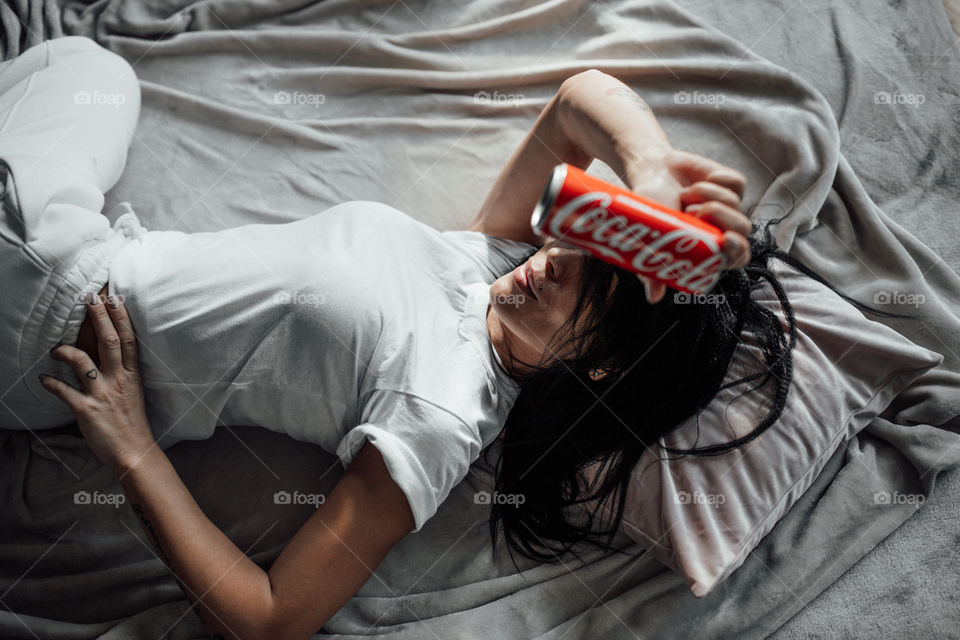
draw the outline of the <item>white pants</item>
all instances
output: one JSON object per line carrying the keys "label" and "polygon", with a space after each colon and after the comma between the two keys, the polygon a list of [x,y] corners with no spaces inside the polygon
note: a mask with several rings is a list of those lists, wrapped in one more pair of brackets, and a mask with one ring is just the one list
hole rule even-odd
{"label": "white pants", "polygon": [[103,212],[104,195],[120,177],[139,114],[140,102],[139,83],[129,63],[88,38],[72,36],[40,43],[0,67],[0,282],[0,429],[43,429],[69,424],[75,418],[64,404],[40,385],[37,374],[46,373],[80,386],[70,367],[51,358],[48,350],[59,342],[74,344],[86,312],[82,298],[100,291],[107,279],[110,260],[121,246],[144,233],[135,215],[124,202],[125,212],[112,227]]}

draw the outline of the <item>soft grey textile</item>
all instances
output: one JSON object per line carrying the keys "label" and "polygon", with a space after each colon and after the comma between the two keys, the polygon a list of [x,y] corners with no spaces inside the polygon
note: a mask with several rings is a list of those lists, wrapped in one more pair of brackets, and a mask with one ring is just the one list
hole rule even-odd
{"label": "soft grey textile", "polygon": [[13,0],[0,3],[0,26],[2,30],[0,42],[0,51],[4,61],[20,54],[24,50],[44,40],[63,35],[60,20],[60,13],[56,0]]}
{"label": "soft grey textile", "polygon": [[[949,637],[959,627],[955,521],[925,507],[887,541],[883,540],[912,515],[913,505],[880,506],[869,499],[876,490],[933,495],[935,483],[952,489],[942,500],[956,511],[959,482],[939,483],[942,471],[960,465],[960,337],[956,157],[960,133],[955,97],[960,61],[939,0],[831,3],[823,0],[718,3],[708,0],[501,2],[428,3],[265,0],[227,3],[67,2],[63,33],[88,35],[132,61],[142,80],[143,111],[125,175],[107,198],[107,205],[129,199],[147,227],[205,230],[246,223],[290,221],[352,198],[381,200],[443,229],[468,223],[504,162],[564,77],[593,66],[623,78],[647,98],[677,146],[724,159],[749,175],[746,201],[765,220],[793,211],[777,233],[784,246],[856,297],[870,303],[876,290],[924,293],[923,322],[889,322],[909,338],[945,356],[943,365],[920,379],[830,461],[810,488],[737,571],[703,600],[695,599],[681,579],[633,545],[625,555],[585,552],[584,560],[539,566],[518,557],[518,574],[500,546],[492,558],[482,507],[473,493],[491,486],[482,459],[422,531],[403,540],[354,599],[324,629],[338,637],[435,638],[766,637],[795,615],[774,637],[878,637],[877,618],[888,636]],[[59,433],[0,433],[0,636],[15,638],[152,637],[201,638],[203,626],[160,561],[154,558],[129,508],[73,504],[75,490],[118,492],[119,486],[68,428]],[[327,492],[339,473],[334,456],[258,428],[223,428],[209,441],[180,443],[169,454],[206,514],[265,568],[309,513],[310,506],[274,504],[274,491]],[[678,90],[724,93],[721,107],[674,103]],[[876,91],[926,95],[920,108],[874,104]],[[8,56],[24,38],[4,12],[4,50]],[[44,16],[47,3],[24,0],[8,8],[25,16]],[[30,18],[41,38],[59,35],[48,19]],[[866,592],[883,602],[866,613],[854,607]],[[904,562],[890,578],[877,554]],[[610,170],[596,163],[590,172],[612,180]],[[921,580],[915,567],[931,567]]]}
{"label": "soft grey textile", "polygon": [[[770,266],[789,299],[795,317],[796,343],[792,351],[790,387],[780,418],[759,436],[734,453],[718,456],[673,456],[656,447],[644,452],[633,469],[620,528],[652,555],[683,576],[694,594],[702,597],[733,572],[811,484],[833,453],[878,416],[898,393],[943,361],[942,355],[919,346],[889,327],[870,319],[819,282],[776,260]],[[658,441],[661,446],[682,449],[719,445],[749,434],[770,409],[771,382],[751,394],[743,384],[721,389],[707,407]],[[755,372],[764,355],[750,335],[735,349],[723,387]],[[785,322],[782,305],[770,283],[764,282],[751,297]],[[602,513],[610,520],[610,504],[605,504]]]}

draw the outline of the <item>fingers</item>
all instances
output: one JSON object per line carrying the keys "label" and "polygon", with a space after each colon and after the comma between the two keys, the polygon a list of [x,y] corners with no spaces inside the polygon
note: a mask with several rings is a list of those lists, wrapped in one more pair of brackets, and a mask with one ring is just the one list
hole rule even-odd
{"label": "fingers", "polygon": [[725,166],[712,172],[705,178],[710,182],[717,184],[730,190],[737,194],[738,199],[742,199],[745,190],[746,182],[746,178],[741,172]]}
{"label": "fingers", "polygon": [[693,181],[706,181],[715,183],[736,193],[739,198],[743,198],[746,182],[746,178],[742,173],[717,161],[695,153],[673,149],[668,160],[669,164],[676,170],[680,171],[689,179]]}
{"label": "fingers", "polygon": [[97,294],[87,296],[87,312],[91,319],[92,325],[98,339],[98,349],[100,362],[105,371],[123,365],[121,351],[121,344],[119,336],[109,313]]}
{"label": "fingers", "polygon": [[750,252],[749,243],[744,236],[728,231],[724,233],[722,249],[726,259],[726,269],[733,269],[740,268],[747,265],[750,259]]}
{"label": "fingers", "polygon": [[125,369],[132,372],[139,372],[137,343],[131,320],[123,303],[119,298],[111,296],[114,307],[109,298],[107,308],[120,341],[120,348],[122,359],[122,364]]}
{"label": "fingers", "polygon": [[726,259],[726,269],[736,269],[744,266],[749,262],[750,256],[749,244],[746,237],[751,232],[751,224],[749,218],[739,211],[719,202],[711,201],[698,205],[691,205],[686,211],[700,218],[717,226],[724,231],[724,237],[722,249]]}
{"label": "fingers", "polygon": [[666,285],[663,283],[651,280],[641,275],[637,275],[637,278],[643,283],[645,290],[647,301],[651,304],[655,304],[661,300],[665,296],[666,290]]}
{"label": "fingers", "polygon": [[70,345],[61,345],[51,350],[51,358],[67,363],[82,382],[86,391],[90,392],[94,386],[99,382],[100,372],[88,354],[82,350]]}
{"label": "fingers", "polygon": [[751,223],[749,218],[739,211],[725,204],[715,201],[710,201],[702,204],[691,205],[686,211],[705,221],[715,225],[725,231],[733,231],[747,237],[751,230]]}
{"label": "fingers", "polygon": [[40,377],[40,381],[44,388],[51,392],[67,405],[71,410],[75,410],[84,399],[85,395],[69,384],[57,378],[43,374]]}
{"label": "fingers", "polygon": [[667,288],[665,284],[658,282],[647,282],[646,290],[648,301],[653,304],[657,303],[664,298]]}
{"label": "fingers", "polygon": [[739,195],[730,189],[711,182],[701,181],[688,186],[681,190],[681,204],[684,209],[689,205],[702,203],[713,200],[723,203],[736,210],[739,210],[741,204]]}

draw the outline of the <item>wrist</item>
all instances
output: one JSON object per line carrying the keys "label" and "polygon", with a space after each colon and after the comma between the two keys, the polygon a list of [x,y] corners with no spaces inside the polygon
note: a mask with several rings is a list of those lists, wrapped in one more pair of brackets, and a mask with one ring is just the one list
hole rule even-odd
{"label": "wrist", "polygon": [[135,446],[131,446],[123,451],[116,454],[112,459],[111,466],[116,476],[122,478],[138,467],[152,464],[160,457],[164,455],[164,452],[154,440],[149,440],[141,443]]}
{"label": "wrist", "polygon": [[640,185],[652,182],[658,182],[663,178],[671,175],[666,160],[673,148],[668,145],[648,145],[641,149],[635,148],[620,149],[618,152],[623,159],[625,181],[628,187],[633,190]]}

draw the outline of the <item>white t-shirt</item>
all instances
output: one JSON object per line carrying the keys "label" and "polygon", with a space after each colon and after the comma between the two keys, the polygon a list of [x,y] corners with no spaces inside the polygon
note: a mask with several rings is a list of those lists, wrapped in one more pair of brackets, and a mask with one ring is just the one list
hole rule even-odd
{"label": "white t-shirt", "polygon": [[379,450],[392,477],[407,497],[419,531],[486,446],[497,437],[520,389],[506,373],[490,341],[485,322],[490,283],[528,257],[537,247],[470,231],[438,231],[387,205],[370,201],[350,201],[292,223],[247,225],[216,232],[151,231],[116,254],[109,271],[110,294],[123,296],[138,336],[141,368],[151,428],[164,449],[183,439],[208,439],[217,425],[258,425],[322,447],[348,465],[367,439]]}

